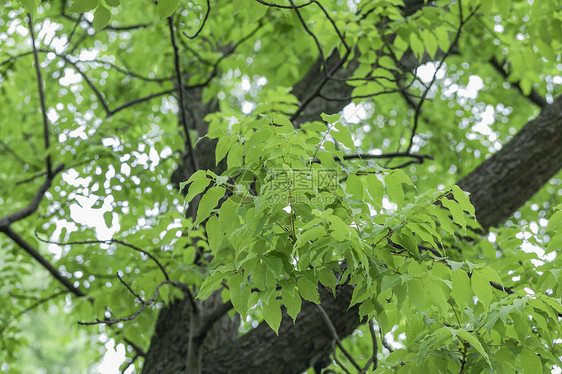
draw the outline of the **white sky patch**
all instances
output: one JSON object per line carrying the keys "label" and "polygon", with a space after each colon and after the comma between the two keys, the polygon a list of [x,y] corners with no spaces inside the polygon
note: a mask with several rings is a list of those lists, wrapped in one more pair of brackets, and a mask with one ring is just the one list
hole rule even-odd
{"label": "white sky patch", "polygon": [[[110,339],[105,345],[106,351],[102,361],[97,368],[99,373],[108,374],[119,374],[119,366],[125,359],[125,348],[123,344],[118,344],[116,348],[114,339]],[[133,368],[131,365],[125,372],[125,374],[133,373]]]}
{"label": "white sky patch", "polygon": [[355,124],[367,118],[367,114],[365,110],[361,104],[357,105],[353,103],[349,103],[343,110],[343,116],[345,120],[349,123],[353,123]]}
{"label": "white sky patch", "polygon": [[56,32],[60,27],[60,24],[56,23],[52,23],[49,19],[47,19],[42,23],[42,27],[40,31],[37,35],[37,40],[42,40],[42,44],[47,45],[48,45],[52,42]]}
{"label": "white sky patch", "polygon": [[70,205],[70,216],[75,223],[86,226],[95,228],[96,232],[96,236],[98,240],[108,240],[112,238],[113,234],[119,231],[120,227],[118,217],[116,213],[112,213],[112,218],[111,227],[107,227],[104,218],[104,213],[111,211],[114,200],[112,196],[110,195],[105,198],[102,206],[97,209],[92,208],[93,204],[99,199],[95,196],[91,196],[87,197],[78,195],[75,198],[77,202]]}
{"label": "white sky patch", "polygon": [[242,112],[246,114],[250,114],[253,110],[255,107],[256,106],[252,103],[247,101],[244,101],[242,104],[242,109],[241,107]]}
{"label": "white sky patch", "polygon": [[[438,63],[434,62],[429,62],[425,64],[418,67],[417,72],[417,76],[425,83],[430,83],[436,70]],[[444,77],[445,73],[446,64],[443,64],[440,69],[436,76],[436,79],[441,79]]]}
{"label": "white sky patch", "polygon": [[471,75],[469,78],[469,81],[466,87],[458,89],[458,95],[468,98],[474,99],[478,96],[478,91],[483,88],[483,81],[480,77],[475,75]]}
{"label": "white sky patch", "polygon": [[90,51],[85,49],[82,49],[79,55],[78,59],[82,61],[94,60],[99,54],[99,50],[95,49]]}
{"label": "white sky patch", "polygon": [[80,74],[73,72],[75,71],[69,68],[65,68],[64,71],[64,75],[63,77],[59,79],[59,84],[63,86],[67,86],[67,87],[73,84],[80,82],[82,78]]}
{"label": "white sky patch", "polygon": [[[472,127],[472,131],[479,133],[483,135],[489,136],[496,135],[490,127],[494,122],[494,109],[491,105],[487,105],[485,111],[478,114],[482,117],[481,121],[476,124]],[[492,141],[496,139],[490,139]]]}
{"label": "white sky patch", "polygon": [[246,75],[245,75],[242,77],[241,86],[244,91],[248,91],[251,89],[251,85],[249,77]]}

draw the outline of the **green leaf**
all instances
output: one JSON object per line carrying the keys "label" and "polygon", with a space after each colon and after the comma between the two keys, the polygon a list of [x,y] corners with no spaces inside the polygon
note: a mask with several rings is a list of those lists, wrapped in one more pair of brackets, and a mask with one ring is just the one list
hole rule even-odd
{"label": "green leaf", "polygon": [[196,298],[203,300],[207,299],[211,294],[222,286],[222,282],[224,277],[223,273],[219,271],[215,271],[203,281]]}
{"label": "green leaf", "polygon": [[374,207],[378,210],[382,208],[382,199],[384,195],[384,188],[382,183],[375,174],[368,174],[367,177],[367,189],[372,199]]}
{"label": "green leaf", "polygon": [[272,114],[271,117],[273,124],[279,125],[280,126],[286,129],[285,131],[291,132],[294,128],[292,123],[289,119],[289,118],[283,115],[279,114]]}
{"label": "green leaf", "polygon": [[105,0],[105,1],[107,5],[112,7],[116,7],[120,5],[120,0]]}
{"label": "green leaf", "polygon": [[233,143],[228,153],[227,160],[228,169],[229,168],[234,168],[242,166],[243,154],[243,147],[238,142],[234,142],[236,143]]}
{"label": "green leaf", "polygon": [[469,199],[469,193],[462,190],[457,185],[453,185],[452,190],[453,196],[463,210],[467,212],[473,217],[475,217],[475,209]]}
{"label": "green leaf", "polygon": [[217,143],[215,150],[215,157],[216,165],[224,158],[232,146],[234,142],[233,138],[227,135],[223,136],[220,136]]}
{"label": "green leaf", "polygon": [[425,51],[423,43],[421,41],[418,36],[416,32],[411,32],[410,35],[410,44],[409,44],[416,57],[416,58],[420,59]]}
{"label": "green leaf", "polygon": [[437,38],[439,47],[442,51],[447,51],[451,42],[449,38],[449,34],[446,27],[442,26],[441,27],[437,27],[435,30],[435,34]]}
{"label": "green leaf", "polygon": [[321,113],[321,119],[330,124],[332,124],[340,120],[341,116],[340,114],[336,114],[328,115],[324,113]]}
{"label": "green leaf", "polygon": [[511,0],[494,0],[495,4],[499,11],[501,15],[504,19],[509,17],[511,12]]}
{"label": "green leaf", "polygon": [[34,14],[39,6],[40,6],[40,0],[18,0],[19,2],[24,8],[28,13]]}
{"label": "green leaf", "polygon": [[426,308],[426,302],[425,291],[420,280],[413,279],[408,282],[408,296],[409,298],[415,306],[419,314],[420,313],[425,312]]}
{"label": "green leaf", "polygon": [[69,12],[74,13],[84,13],[94,9],[99,6],[99,0],[75,0],[69,9]]}
{"label": "green leaf", "polygon": [[335,289],[337,282],[334,272],[330,269],[326,268],[321,268],[318,275],[319,277],[319,281],[325,286],[333,290],[335,290]]}
{"label": "green leaf", "polygon": [[519,364],[523,369],[523,374],[543,374],[543,366],[540,357],[533,351],[528,349],[524,349],[518,357]]}
{"label": "green leaf", "polygon": [[428,300],[431,300],[431,304],[438,306],[444,315],[448,311],[449,307],[448,303],[442,288],[441,287],[441,282],[427,279],[423,281],[423,284]]}
{"label": "green leaf", "polygon": [[223,238],[219,228],[218,218],[215,214],[208,219],[206,225],[207,237],[211,250],[216,251],[220,249],[222,242]]}
{"label": "green leaf", "polygon": [[384,276],[381,282],[381,293],[383,292],[387,289],[392,288],[402,283],[402,277],[396,274],[390,274]]}
{"label": "green leaf", "polygon": [[395,173],[391,173],[385,177],[386,190],[392,202],[399,204],[403,203],[404,199],[404,192],[402,188],[401,182],[399,178]]}
{"label": "green leaf", "polygon": [[113,215],[112,211],[105,211],[103,215],[105,224],[108,229],[110,229],[112,226],[113,219]]}
{"label": "green leaf", "polygon": [[457,336],[467,342],[479,352],[481,356],[485,358],[489,365],[491,365],[488,354],[476,336],[467,331],[462,330],[457,332]]}
{"label": "green leaf", "polygon": [[467,224],[465,216],[465,214],[458,203],[456,201],[449,199],[445,197],[440,200],[442,202],[443,206],[447,208],[450,212],[452,216],[454,222],[463,228],[466,228],[466,224]]}
{"label": "green leaf", "polygon": [[160,17],[165,18],[169,17],[170,16],[178,9],[179,5],[179,0],[159,0],[158,3],[158,10]]}
{"label": "green leaf", "polygon": [[279,329],[282,317],[281,308],[280,310],[281,304],[276,298],[272,297],[268,303],[262,303],[264,314],[264,318],[266,322],[275,332],[277,335]]}
{"label": "green leaf", "polygon": [[237,273],[228,280],[228,284],[229,288],[231,301],[234,309],[240,314],[243,320],[245,320],[247,314],[248,308],[248,299],[250,294],[250,290],[246,283],[246,281],[244,277],[241,273]]}
{"label": "green leaf", "polygon": [[224,196],[225,192],[225,188],[218,186],[216,186],[211,188],[204,194],[199,203],[196,220],[194,224],[196,225],[204,220],[209,216],[211,212],[217,205],[219,200]]}
{"label": "green leaf", "polygon": [[363,198],[363,194],[364,190],[363,185],[361,179],[355,174],[350,174],[346,182],[346,192],[350,194],[352,199],[357,200],[362,200]]}
{"label": "green leaf", "polygon": [[295,289],[289,291],[286,287],[282,287],[281,294],[282,302],[285,306],[287,310],[287,314],[295,321],[297,317],[301,310],[302,300],[299,294]]}
{"label": "green leaf", "polygon": [[479,269],[477,269],[472,272],[471,281],[472,289],[479,301],[484,307],[487,311],[492,299],[492,289],[488,279],[487,280],[486,274]]}
{"label": "green leaf", "polygon": [[317,225],[308,230],[303,231],[302,233],[297,236],[297,240],[295,244],[296,248],[302,246],[308,242],[310,241],[314,241],[326,235],[326,231],[324,227],[319,225]]}
{"label": "green leaf", "polygon": [[111,14],[109,10],[102,5],[98,6],[94,14],[93,26],[94,28],[99,30],[104,28],[109,22],[111,17]]}
{"label": "green leaf", "polygon": [[342,241],[350,239],[351,235],[350,228],[342,219],[335,215],[331,215],[326,218],[330,222],[331,236],[338,241]]}
{"label": "green leaf", "polygon": [[455,301],[459,308],[463,309],[467,306],[471,293],[470,283],[470,279],[464,270],[458,269],[452,272],[452,295]]}
{"label": "green leaf", "polygon": [[430,30],[427,29],[422,32],[422,36],[425,48],[430,57],[434,57],[436,54],[438,47],[437,39],[434,35]]}
{"label": "green leaf", "polygon": [[317,284],[315,284],[307,278],[305,276],[301,276],[297,281],[297,287],[302,298],[309,301],[314,303],[319,304],[320,302]]}
{"label": "green leaf", "polygon": [[[195,179],[190,185],[188,190],[188,194],[186,195],[185,202],[188,203],[197,195],[203,192],[208,186],[211,182],[211,179],[204,177],[205,178]],[[189,181],[184,183],[184,185],[188,183],[189,183]],[[181,191],[181,186],[180,189]]]}
{"label": "green leaf", "polygon": [[351,133],[348,128],[339,122],[337,122],[334,127],[339,131],[331,131],[330,134],[335,140],[346,147],[351,149],[355,149],[355,146],[352,138]]}

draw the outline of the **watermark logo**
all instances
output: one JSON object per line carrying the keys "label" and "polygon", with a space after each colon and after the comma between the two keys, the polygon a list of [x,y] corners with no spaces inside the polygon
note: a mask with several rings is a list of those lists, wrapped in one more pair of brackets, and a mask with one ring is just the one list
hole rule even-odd
{"label": "watermark logo", "polygon": [[259,173],[247,168],[239,167],[227,170],[222,176],[227,178],[226,183],[230,186],[231,200],[239,204],[253,204],[256,196],[260,195],[265,196],[268,203],[273,204],[293,204],[304,203],[324,205],[334,203],[336,198],[333,192],[338,188],[337,170],[327,169],[318,170],[304,169],[292,169],[278,168],[263,170]]}
{"label": "watermark logo", "polygon": [[334,203],[336,199],[332,191],[336,190],[338,183],[336,170],[326,169],[319,170],[305,169],[269,169],[267,177],[268,182],[266,192],[268,203],[282,203],[293,204],[297,203],[328,204]]}

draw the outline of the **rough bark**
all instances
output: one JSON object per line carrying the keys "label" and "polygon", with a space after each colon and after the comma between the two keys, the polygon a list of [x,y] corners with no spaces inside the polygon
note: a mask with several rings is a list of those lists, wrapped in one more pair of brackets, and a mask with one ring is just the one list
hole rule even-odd
{"label": "rough bark", "polygon": [[480,165],[458,183],[461,188],[471,193],[471,201],[475,207],[478,221],[486,229],[492,226],[496,226],[509,217],[530,198],[553,176],[562,168],[562,97],[559,97],[553,104],[546,106],[539,116],[525,125],[502,149]]}

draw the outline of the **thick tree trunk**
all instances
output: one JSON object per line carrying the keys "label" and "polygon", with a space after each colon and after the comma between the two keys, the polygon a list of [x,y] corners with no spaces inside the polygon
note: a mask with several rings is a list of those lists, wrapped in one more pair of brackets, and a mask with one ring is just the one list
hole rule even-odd
{"label": "thick tree trunk", "polygon": [[547,106],[538,117],[524,126],[502,149],[480,165],[471,173],[457,183],[462,189],[471,192],[471,201],[475,207],[478,221],[486,229],[492,226],[496,226],[509,217],[530,198],[553,176],[562,168],[562,96],[552,104]]}

